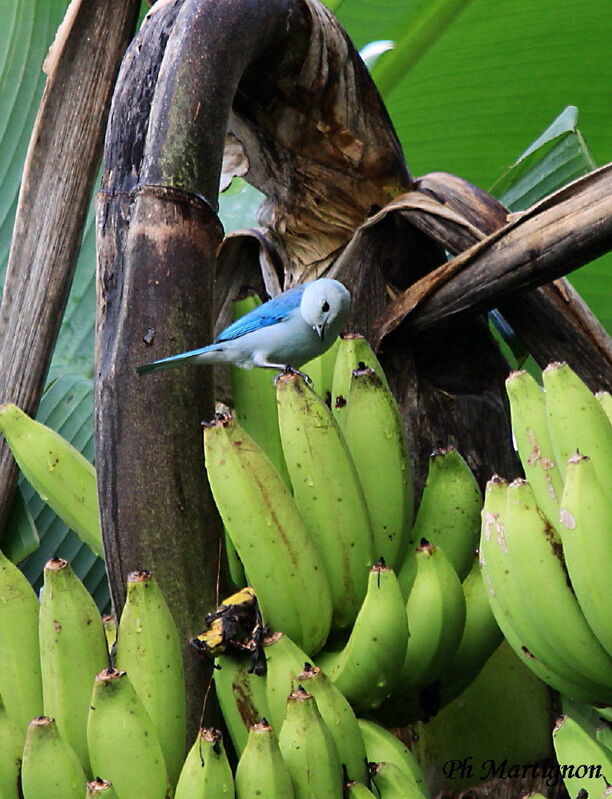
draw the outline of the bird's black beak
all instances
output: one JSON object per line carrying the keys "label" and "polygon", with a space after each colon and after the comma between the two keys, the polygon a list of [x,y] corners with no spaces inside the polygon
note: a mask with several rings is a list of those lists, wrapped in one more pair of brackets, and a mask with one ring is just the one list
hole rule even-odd
{"label": "bird's black beak", "polygon": [[313,326],[321,341],[324,341],[326,322],[321,323],[323,324]]}

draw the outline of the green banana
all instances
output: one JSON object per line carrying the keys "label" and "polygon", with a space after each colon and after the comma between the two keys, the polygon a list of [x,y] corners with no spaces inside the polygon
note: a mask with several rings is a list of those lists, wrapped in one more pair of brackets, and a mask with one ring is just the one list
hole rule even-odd
{"label": "green banana", "polygon": [[313,388],[318,395],[331,407],[332,387],[335,364],[341,340],[337,338],[333,345],[320,356],[308,362],[301,367],[301,371],[311,379]]}
{"label": "green banana", "polygon": [[380,799],[427,799],[427,794],[423,792],[418,784],[395,764],[387,762],[377,762],[371,764],[371,774],[372,780],[380,796]]}
{"label": "green banana", "polygon": [[548,428],[546,395],[532,376],[524,371],[510,373],[506,381],[506,388],[510,404],[512,428],[523,469],[537,499],[538,505],[550,523],[555,526],[558,521],[559,504],[563,487],[563,480]]}
{"label": "green banana", "polygon": [[294,501],[267,456],[234,420],[226,416],[218,416],[204,431],[206,466],[213,495],[220,513],[245,568],[249,583],[255,590],[265,623],[274,629],[282,629],[312,655],[324,644],[330,628],[332,608],[330,587],[321,558],[306,530]]}
{"label": "green banana", "polygon": [[103,552],[99,516],[95,468],[71,444],[54,431],[31,418],[13,404],[0,405],[0,428],[23,475],[42,498],[52,509],[98,556],[103,557]]}
{"label": "green banana", "polygon": [[416,546],[409,542],[407,551],[404,555],[402,563],[397,574],[399,587],[406,602],[415,582],[417,569],[416,552]]}
{"label": "green banana", "polygon": [[225,724],[235,750],[239,757],[246,745],[250,727],[262,718],[269,718],[266,691],[266,678],[249,672],[247,657],[237,658],[227,655],[223,655],[217,658],[213,674],[216,693]]}
{"label": "green banana", "polygon": [[577,375],[564,363],[550,363],[543,372],[543,380],[545,389],[549,429],[561,471],[565,478],[566,462],[577,451],[591,459],[600,484],[607,491],[612,491],[612,426],[601,404]]}
{"label": "green banana", "polygon": [[505,637],[519,658],[541,679],[563,694],[585,702],[596,702],[602,687],[576,674],[575,670],[559,660],[557,653],[541,631],[539,622],[532,614],[530,608],[531,597],[525,596],[524,590],[508,565],[508,549],[506,541],[508,529],[506,510],[509,487],[506,481],[494,475],[486,487],[480,547],[480,563],[484,582],[495,618]]}
{"label": "green banana", "polygon": [[94,799],[97,797],[102,797],[102,799],[118,799],[117,794],[112,784],[108,781],[101,778],[95,778],[94,780],[87,782],[86,799]]}
{"label": "green banana", "polygon": [[344,799],[376,799],[375,795],[362,783],[354,781],[345,782],[344,791]]}
{"label": "green banana", "polygon": [[[466,616],[466,604],[461,584],[451,563],[441,548],[424,541],[416,548],[417,574],[406,605],[406,611],[410,635],[396,695],[409,697],[417,690],[437,680],[444,670],[446,664],[458,649],[463,633]],[[395,694],[391,697],[390,704],[394,702]]]}
{"label": "green banana", "polygon": [[[287,486],[289,481],[280,440],[274,383],[269,370],[263,369],[243,369],[233,366],[229,366],[235,417],[240,425],[267,455]],[[259,298],[254,294],[233,302],[233,319],[237,319],[261,304]],[[238,581],[238,585],[245,583]]]}
{"label": "green banana", "polygon": [[608,391],[600,391],[595,394],[596,399],[599,401],[607,416],[612,425],[612,394]]}
{"label": "green banana", "polygon": [[603,797],[607,785],[612,784],[612,755],[583,729],[575,720],[568,716],[563,716],[557,722],[553,731],[553,744],[565,786],[571,797],[577,796],[581,790],[586,791],[588,796],[597,799]]}
{"label": "green banana", "polygon": [[462,584],[466,608],[466,619],[461,641],[456,651],[449,660],[440,679],[440,698],[441,706],[447,704],[464,691],[480,672],[486,662],[504,638],[491,609],[477,558],[475,556],[472,568]]}
{"label": "green banana", "polygon": [[181,643],[176,625],[158,584],[148,571],[133,571],[128,574],[126,588],[126,601],[120,618],[115,658],[115,668],[126,671],[152,722],[163,752],[171,785],[175,785],[184,760],[185,742],[186,706],[185,689]]}
{"label": "green banana", "polygon": [[319,551],[331,587],[334,626],[342,628],[351,624],[357,615],[367,587],[367,570],[372,562],[373,544],[371,527],[364,495],[350,453],[327,405],[310,389],[298,374],[280,374],[276,381],[280,434],[295,501],[310,537]]}
{"label": "green banana", "polygon": [[339,799],[343,783],[342,768],[334,741],[317,707],[316,699],[299,686],[295,691],[291,692],[287,699],[286,715],[278,739],[281,753],[292,781],[295,799]]}
{"label": "green banana", "polygon": [[78,757],[69,745],[61,736],[54,720],[45,716],[35,718],[29,723],[24,744],[21,778],[21,783],[24,799],[82,799],[86,784],[86,777]]}
{"label": "green banana", "polygon": [[238,589],[242,586],[246,585],[247,581],[243,565],[232,541],[226,530],[224,528],[224,545],[229,577],[234,587]]}
{"label": "green banana", "polygon": [[302,672],[297,675],[296,682],[303,687],[316,701],[318,709],[335,743],[339,759],[347,778],[367,783],[368,775],[366,751],[359,725],[349,702],[322,670],[315,666],[307,664]]}
{"label": "green banana", "polygon": [[0,693],[6,706],[6,712],[20,730],[25,731],[28,722],[43,711],[42,688],[40,666],[40,653],[38,632],[39,620],[39,605],[31,585],[21,571],[0,550],[0,651],[2,655],[2,663],[0,669]]}
{"label": "green banana", "polygon": [[353,370],[364,367],[368,367],[374,370],[386,388],[390,391],[387,379],[381,365],[366,339],[360,334],[349,334],[339,339],[338,347],[332,381],[331,406],[335,418],[341,429],[344,429],[347,413],[349,396]]}
{"label": "green banana", "polygon": [[162,750],[155,730],[142,701],[133,687],[126,672],[113,669],[105,669],[96,676],[92,693],[87,728],[87,740],[93,774],[105,775],[112,783],[119,799],[132,799],[138,795],[148,799],[165,799],[169,786],[167,771]]}
{"label": "green banana", "polygon": [[359,719],[358,722],[366,748],[368,762],[381,762],[393,764],[410,780],[414,782],[416,786],[423,796],[427,797],[428,793],[422,770],[416,758],[409,748],[386,728],[370,720]]}
{"label": "green banana", "polygon": [[273,728],[263,719],[250,728],[247,744],[236,767],[235,779],[236,799],[291,799],[295,799],[291,778],[280,751],[277,738]]}
{"label": "green banana", "polygon": [[107,644],[108,651],[112,661],[114,655],[116,644],[118,627],[116,617],[112,614],[106,614],[102,616],[102,622]]}
{"label": "green banana", "polygon": [[235,794],[233,775],[224,749],[222,732],[212,728],[201,728],[199,733],[184,762],[177,784],[174,799],[234,799]]}
{"label": "green banana", "polygon": [[523,610],[556,656],[555,665],[566,664],[568,674],[580,677],[602,686],[601,700],[612,697],[612,660],[602,648],[589,627],[568,581],[562,558],[560,543],[554,531],[547,523],[538,509],[533,492],[525,480],[515,480],[508,488],[506,511],[506,567],[525,599]]}
{"label": "green banana", "polygon": [[470,570],[478,541],[482,500],[480,489],[467,463],[454,448],[434,450],[430,458],[427,478],[410,538],[412,547],[416,547],[422,539],[442,549],[456,571],[460,581],[464,579]]}
{"label": "green banana", "polygon": [[562,497],[558,527],[561,537],[565,562],[574,591],[587,622],[606,651],[612,658],[612,619],[609,584],[612,565],[612,539],[611,530],[612,508],[612,493],[606,493],[600,485],[591,460],[585,456],[577,455],[568,460],[565,485]]}
{"label": "green banana", "polygon": [[5,706],[0,696],[0,799],[18,799],[18,787],[24,741],[24,735],[7,713]]}
{"label": "green banana", "polygon": [[350,386],[344,435],[361,483],[372,527],[375,557],[384,559],[391,568],[398,570],[408,549],[409,535],[413,513],[413,499],[411,466],[403,424],[397,404],[392,394],[376,373],[369,368],[353,370]]}
{"label": "green banana", "polygon": [[404,601],[395,573],[383,564],[376,564],[370,569],[367,593],[347,642],[340,651],[321,651],[317,658],[317,664],[329,677],[356,709],[370,710],[377,708],[397,687],[406,652],[408,637],[408,626]]}
{"label": "green banana", "polygon": [[266,677],[265,681],[268,712],[267,717],[278,734],[285,719],[287,698],[294,688],[297,675],[301,673],[309,659],[307,655],[286,635],[282,633],[272,633],[264,639],[264,651],[266,659]]}
{"label": "green banana", "polygon": [[45,714],[55,719],[60,734],[78,756],[86,773],[91,774],[87,747],[86,732],[89,706],[94,678],[97,673],[108,665],[108,651],[102,621],[96,604],[66,560],[57,558],[48,561],[44,568],[44,585],[41,598],[39,622],[39,634],[44,710]]}

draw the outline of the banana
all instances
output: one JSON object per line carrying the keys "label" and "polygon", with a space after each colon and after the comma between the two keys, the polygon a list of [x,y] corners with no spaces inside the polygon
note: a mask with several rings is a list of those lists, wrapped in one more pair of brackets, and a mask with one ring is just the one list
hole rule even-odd
{"label": "banana", "polygon": [[307,655],[286,635],[282,633],[273,633],[264,639],[264,651],[266,659],[266,694],[268,710],[268,718],[278,735],[285,719],[287,698],[294,688],[297,675],[301,673],[309,659]]}
{"label": "banana", "polygon": [[247,581],[243,565],[230,537],[224,528],[224,545],[229,577],[233,586],[237,589],[242,586],[246,585]]}
{"label": "banana", "polygon": [[510,404],[512,428],[523,469],[537,499],[538,505],[550,523],[555,526],[558,521],[559,504],[563,487],[563,480],[549,432],[547,420],[547,396],[532,376],[524,370],[510,373],[506,381],[506,389]]}
{"label": "banana", "polygon": [[398,570],[408,549],[409,535],[413,513],[413,499],[411,466],[403,424],[397,404],[392,394],[374,371],[369,368],[353,370],[350,386],[344,435],[362,486],[372,528],[375,557],[384,559],[391,568]]}
{"label": "banana", "polygon": [[599,401],[607,416],[612,425],[612,394],[608,391],[602,391],[595,394],[596,399]]}
{"label": "banana", "polygon": [[13,404],[0,405],[0,428],[22,473],[34,489],[51,508],[98,556],[103,557],[103,552],[99,516],[95,469],[92,464],[67,441],[54,431],[31,418]]}
{"label": "banana", "polygon": [[302,672],[297,675],[296,682],[306,690],[316,701],[318,709],[334,741],[343,770],[348,778],[367,783],[368,775],[366,751],[359,725],[350,704],[330,679],[318,667],[307,664]]}
{"label": "banana", "polygon": [[329,677],[355,708],[369,711],[376,708],[391,695],[400,680],[408,638],[408,625],[404,600],[394,571],[383,564],[376,564],[370,569],[367,593],[346,645],[340,651],[321,651],[317,658],[317,664]]}
{"label": "banana", "polygon": [[[416,548],[417,574],[406,605],[406,611],[410,636],[396,694],[408,698],[417,690],[437,680],[444,670],[446,664],[458,649],[464,629],[466,616],[466,604],[461,584],[451,563],[441,548],[424,541]],[[391,697],[390,704],[394,704],[395,694]]]}
{"label": "banana", "polygon": [[368,367],[374,370],[386,388],[390,390],[386,376],[377,358],[366,339],[360,334],[349,334],[339,339],[338,348],[333,375],[332,385],[331,406],[335,418],[341,429],[344,429],[347,413],[347,406],[353,370],[364,367]]}
{"label": "banana", "polygon": [[94,799],[97,797],[102,797],[102,799],[118,799],[116,791],[110,782],[101,778],[95,778],[94,780],[87,782],[86,799]]}
{"label": "banana", "polygon": [[380,796],[380,799],[428,799],[427,793],[423,792],[418,784],[395,764],[386,762],[371,763],[371,774],[372,780]]}
{"label": "banana", "polygon": [[137,796],[153,799],[165,799],[169,786],[167,771],[162,750],[152,723],[141,700],[134,689],[125,671],[106,668],[96,676],[92,693],[87,728],[87,740],[93,774],[104,775],[113,785],[119,799],[132,799]]}
{"label": "banana", "polygon": [[464,691],[480,672],[486,662],[504,638],[491,609],[477,558],[475,556],[472,568],[462,584],[466,608],[466,619],[461,641],[456,651],[446,665],[440,681],[440,702],[443,707]]}
{"label": "banana", "polygon": [[[263,369],[243,369],[233,366],[229,366],[235,417],[240,426],[251,436],[256,443],[267,455],[286,485],[290,485],[280,440],[274,383],[269,370]],[[237,319],[261,304],[259,298],[254,294],[233,302],[233,319]],[[245,583],[238,581],[238,585]]]}
{"label": "banana", "polygon": [[334,375],[335,364],[341,340],[337,338],[333,345],[322,355],[308,362],[302,366],[301,371],[310,377],[315,392],[331,407],[333,375]]}
{"label": "banana", "polygon": [[[531,596],[526,596],[521,582],[516,578],[514,569],[509,568],[507,502],[509,487],[505,481],[495,475],[486,487],[480,548],[480,564],[490,604],[498,624],[508,642],[520,659],[539,677],[561,693],[584,702],[597,702],[603,687],[577,674],[574,666],[570,667],[560,659],[556,650],[542,632],[540,623],[531,610]],[[544,518],[540,515],[538,524],[546,529]]]}
{"label": "banana", "polygon": [[108,651],[111,658],[111,663],[114,655],[116,644],[118,627],[116,617],[112,614],[106,614],[102,616],[102,622],[107,644]]}
{"label": "banana", "polygon": [[199,733],[184,762],[173,799],[234,799],[235,794],[233,775],[224,749],[222,732],[212,728],[201,728]]}
{"label": "banana", "polygon": [[163,752],[171,784],[175,785],[184,760],[185,742],[186,706],[185,689],[181,643],[176,625],[158,584],[148,571],[133,571],[128,574],[126,588],[126,601],[120,618],[115,658],[115,668],[126,671],[152,722]]}
{"label": "banana", "polygon": [[346,799],[376,799],[375,795],[362,783],[354,781],[345,782],[343,798]]}
{"label": "banana", "polygon": [[21,783],[24,799],[82,799],[86,784],[86,777],[78,757],[69,745],[61,736],[54,720],[45,716],[35,718],[29,723],[24,744],[21,778]]}
{"label": "banana", "polygon": [[569,674],[580,676],[603,687],[601,698],[605,702],[612,694],[612,660],[602,648],[589,627],[568,581],[562,558],[560,543],[554,531],[547,523],[538,509],[533,492],[527,481],[517,480],[510,484],[507,497],[505,542],[507,551],[506,566],[526,600],[523,605],[530,620],[557,656],[556,664],[565,663]]}
{"label": "banana", "polygon": [[423,794],[427,796],[427,789],[422,770],[416,758],[409,748],[386,728],[370,720],[358,719],[358,722],[366,748],[368,762],[380,762],[391,763],[401,770],[409,779],[413,780]]}
{"label": "banana", "polygon": [[340,799],[343,783],[342,768],[334,741],[317,707],[316,699],[299,687],[288,696],[286,714],[278,739],[281,753],[292,781],[295,799]]}
{"label": "banana", "polygon": [[21,571],[0,551],[0,649],[2,660],[0,670],[0,694],[6,706],[7,714],[19,729],[25,731],[29,720],[43,712],[42,688],[40,666],[40,653],[38,633],[39,619],[39,605],[31,585]]}
{"label": "banana", "polygon": [[[296,373],[279,375],[276,381],[280,434],[295,501],[310,537],[319,551],[331,587],[334,625],[340,628],[347,627],[355,620],[367,589],[367,569],[372,564],[373,544],[371,527],[364,495],[349,451],[328,407]],[[277,624],[274,628],[290,632]]]}
{"label": "banana", "polygon": [[417,569],[416,552],[416,546],[409,542],[407,551],[404,555],[402,564],[401,564],[397,575],[400,588],[404,599],[406,602],[415,581]]}
{"label": "banana", "polygon": [[321,558],[306,530],[294,501],[267,456],[234,420],[226,416],[218,416],[204,431],[206,466],[213,495],[220,513],[244,566],[250,584],[255,589],[265,623],[273,629],[282,629],[311,655],[324,644],[330,628],[332,611],[330,587]]}
{"label": "banana", "polygon": [[565,478],[566,462],[577,451],[591,459],[600,484],[607,491],[612,491],[612,426],[601,404],[577,375],[564,363],[550,363],[543,372],[543,382],[545,387],[549,429],[561,471]]}
{"label": "banana", "polygon": [[291,799],[295,799],[291,778],[280,751],[277,738],[273,728],[263,719],[250,728],[247,744],[236,767],[235,779],[236,799]]}
{"label": "banana", "polygon": [[611,531],[612,509],[612,493],[607,494],[599,483],[591,460],[585,456],[577,455],[567,460],[565,485],[561,501],[558,527],[561,537],[566,565],[574,591],[587,622],[606,651],[612,658],[612,619],[609,583],[612,566],[612,536]]}
{"label": "banana", "polygon": [[553,744],[565,786],[571,797],[578,796],[581,790],[586,791],[587,796],[593,799],[599,799],[604,796],[606,786],[612,784],[612,756],[573,719],[568,716],[563,716],[557,722],[553,731]]}
{"label": "banana", "polygon": [[464,579],[470,570],[478,541],[482,500],[480,489],[467,463],[454,448],[434,450],[430,458],[427,478],[410,538],[412,547],[416,547],[422,539],[442,549],[456,571],[460,581]]}
{"label": "banana", "polygon": [[60,734],[78,756],[86,773],[91,774],[87,747],[86,732],[90,698],[95,675],[108,665],[108,652],[103,625],[95,602],[65,559],[56,558],[48,561],[44,568],[44,586],[41,598],[39,622],[39,634],[44,710],[45,714],[55,719]]}
{"label": "banana", "polygon": [[9,717],[1,697],[0,699],[0,799],[18,799],[18,787],[24,741],[24,736],[21,729]]}
{"label": "banana", "polygon": [[247,657],[237,658],[227,655],[223,655],[217,658],[213,673],[217,698],[221,709],[225,726],[238,756],[242,753],[246,745],[250,727],[262,718],[269,718],[266,691],[266,678],[249,672]]}

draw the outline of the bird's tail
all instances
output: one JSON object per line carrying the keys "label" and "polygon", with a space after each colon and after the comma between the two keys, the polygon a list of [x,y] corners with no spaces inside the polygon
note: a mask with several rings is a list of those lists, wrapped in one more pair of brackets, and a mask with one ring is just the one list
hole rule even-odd
{"label": "bird's tail", "polygon": [[[219,349],[215,345],[187,352],[172,356],[136,367],[137,374],[141,375],[160,370],[192,363],[213,363],[217,360],[213,354]],[[210,359],[207,357],[210,353]]]}

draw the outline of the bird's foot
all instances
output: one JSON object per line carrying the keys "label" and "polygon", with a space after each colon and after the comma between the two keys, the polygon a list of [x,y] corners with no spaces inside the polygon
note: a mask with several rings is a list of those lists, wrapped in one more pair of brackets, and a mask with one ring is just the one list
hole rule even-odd
{"label": "bird's foot", "polygon": [[286,365],[280,373],[276,375],[273,382],[274,382],[275,386],[277,381],[282,375],[296,375],[302,378],[307,385],[311,388],[314,388],[313,382],[308,375],[289,365]]}

